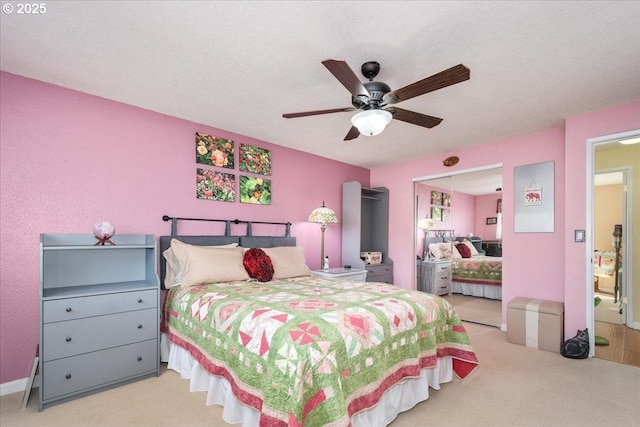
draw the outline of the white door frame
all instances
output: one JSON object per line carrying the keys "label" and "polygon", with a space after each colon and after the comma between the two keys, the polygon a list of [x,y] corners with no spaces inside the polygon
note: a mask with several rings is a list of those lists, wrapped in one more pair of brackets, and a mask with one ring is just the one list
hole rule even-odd
{"label": "white door frame", "polygon": [[[590,358],[595,354],[595,314],[593,277],[594,273],[593,262],[593,241],[592,237],[594,232],[594,193],[595,161],[595,145],[635,137],[640,137],[640,130],[621,133],[586,139],[586,236],[585,255],[586,281],[585,285],[586,291],[586,325],[592,331],[589,335],[590,343]],[[630,186],[632,181],[631,170],[625,170],[627,177],[626,210],[624,221],[623,233],[627,238],[623,239],[623,251],[626,260],[632,259],[631,251],[633,246],[630,237],[632,233],[632,190]],[[626,295],[628,300],[625,323],[632,328],[633,315],[632,272],[629,267],[623,270],[625,276],[623,280],[626,285]]]}

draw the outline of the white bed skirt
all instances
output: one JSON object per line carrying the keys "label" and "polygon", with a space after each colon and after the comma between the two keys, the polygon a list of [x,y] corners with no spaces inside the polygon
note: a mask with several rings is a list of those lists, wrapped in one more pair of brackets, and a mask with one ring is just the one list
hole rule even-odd
{"label": "white bed skirt", "polygon": [[452,292],[460,294],[478,297],[482,297],[490,299],[501,300],[502,298],[502,290],[501,286],[488,285],[474,284],[452,281]]}
{"label": "white bed skirt", "polygon": [[[233,424],[241,423],[243,427],[259,426],[259,412],[239,402],[232,393],[229,382],[224,378],[209,374],[187,351],[178,346],[170,344],[165,333],[161,335],[161,361],[168,362],[168,368],[180,373],[181,378],[190,379],[190,391],[207,391],[207,405],[219,405],[223,406],[222,418],[227,422]],[[352,417],[352,427],[384,427],[391,423],[399,413],[411,409],[418,403],[429,398],[429,387],[440,390],[440,384],[451,382],[453,378],[453,363],[450,357],[438,360],[438,367],[422,369],[420,378],[412,378],[406,380],[387,391],[378,405],[368,410],[360,412]]]}

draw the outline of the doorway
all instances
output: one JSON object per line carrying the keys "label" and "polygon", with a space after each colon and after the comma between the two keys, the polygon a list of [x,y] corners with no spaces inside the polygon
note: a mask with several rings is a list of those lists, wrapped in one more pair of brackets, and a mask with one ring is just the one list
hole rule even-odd
{"label": "doorway", "polygon": [[[594,317],[596,322],[601,322],[617,324],[626,324],[627,286],[622,273],[627,269],[622,264],[629,261],[623,255],[621,244],[624,231],[627,227],[626,221],[627,193],[627,177],[630,172],[629,168],[615,169],[595,172],[594,183],[594,229],[592,237],[594,248],[594,276],[595,308]],[[620,235],[616,237],[617,230],[621,231]],[[596,146],[596,158],[598,151]]]}
{"label": "doorway", "polygon": [[[414,249],[417,262],[417,272],[418,288],[428,280],[420,276],[434,270],[430,264],[436,261],[432,257],[428,257],[430,243],[440,242],[453,250],[454,242],[460,242],[466,239],[474,245],[479,255],[486,255],[494,263],[502,263],[501,253],[502,249],[501,220],[502,184],[502,165],[498,164],[446,174],[427,176],[414,179],[414,187],[416,238]],[[451,267],[453,274],[450,290],[442,295],[452,303],[462,320],[502,328],[501,280],[468,280],[462,277],[463,260],[451,260]],[[421,228],[421,224],[425,224],[425,218],[433,221],[427,229]],[[480,260],[474,253],[473,261]]]}
{"label": "doorway", "polygon": [[[632,328],[640,329],[640,325],[633,321],[634,306],[639,307],[640,292],[634,281],[634,277],[639,277],[637,268],[632,261],[634,252],[639,250],[633,239],[633,226],[639,222],[634,216],[634,205],[638,205],[637,194],[634,201],[633,178],[634,166],[637,172],[640,171],[637,159],[639,146],[623,145],[618,141],[640,136],[640,130],[587,140],[587,236],[587,277],[586,300],[587,326],[594,332],[604,323],[596,317],[596,298],[603,289],[611,294],[614,304],[608,307],[614,316],[608,320],[619,320],[621,328],[636,333]],[[614,282],[620,289],[612,289],[610,284],[596,282],[596,263],[602,262],[600,246],[615,249],[613,227],[609,233],[608,241],[596,240],[597,226],[596,200],[597,182],[605,173],[614,173],[621,172],[623,189],[621,199],[615,205],[621,209],[620,219],[621,233],[619,247],[620,257],[619,262],[620,268],[614,268],[619,278]],[[598,356],[593,333],[590,337],[590,356]]]}

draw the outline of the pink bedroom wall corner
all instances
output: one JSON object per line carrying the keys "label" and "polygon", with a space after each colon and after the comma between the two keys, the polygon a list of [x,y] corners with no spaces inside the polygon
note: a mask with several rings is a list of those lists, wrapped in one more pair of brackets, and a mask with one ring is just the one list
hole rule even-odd
{"label": "pink bedroom wall corner", "polygon": [[[303,248],[310,268],[319,268],[320,229],[307,221],[309,213],[324,201],[340,215],[342,182],[356,180],[369,185],[369,170],[279,146],[275,144],[138,108],[0,71],[0,136],[0,252],[0,384],[26,378],[38,338],[39,234],[47,232],[91,233],[95,221],[108,220],[115,224],[117,233],[170,234],[170,225],[161,219],[162,215],[263,221],[292,222],[292,234]],[[272,204],[263,206],[236,202],[226,202],[197,199],[195,195],[196,171],[195,152],[195,132],[202,132],[234,140],[237,148],[241,142],[272,150]],[[326,252],[335,259],[341,259],[341,232],[338,223],[327,231]],[[240,175],[237,168],[218,171]]]}

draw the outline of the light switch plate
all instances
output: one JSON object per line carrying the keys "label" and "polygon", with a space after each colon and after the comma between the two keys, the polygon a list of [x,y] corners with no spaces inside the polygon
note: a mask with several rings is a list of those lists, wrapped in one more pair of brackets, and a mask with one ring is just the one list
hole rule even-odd
{"label": "light switch plate", "polygon": [[576,229],[578,230],[574,230],[574,242],[585,242],[585,230],[583,229]]}

